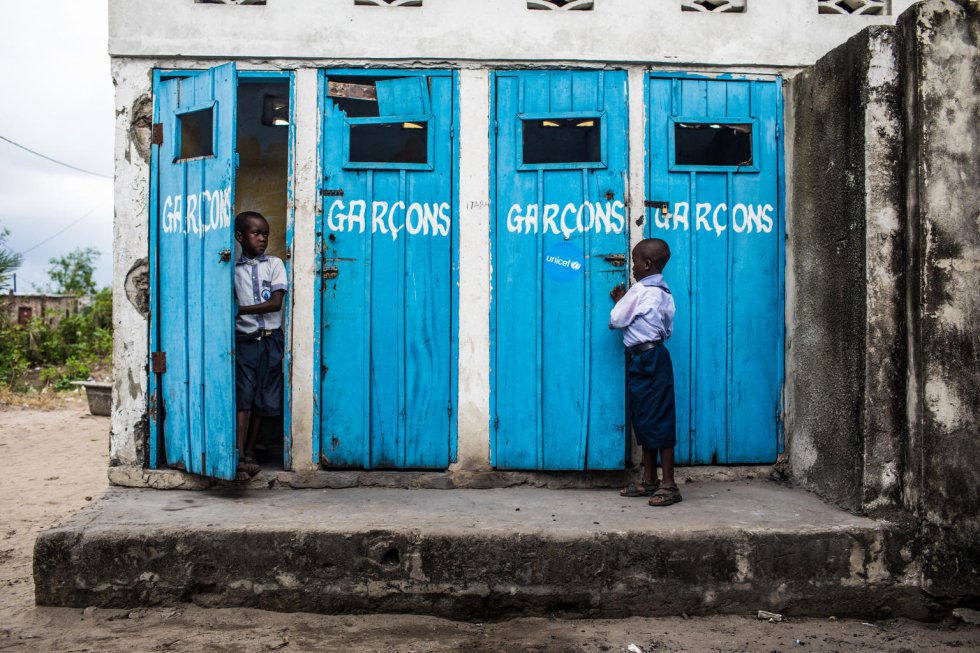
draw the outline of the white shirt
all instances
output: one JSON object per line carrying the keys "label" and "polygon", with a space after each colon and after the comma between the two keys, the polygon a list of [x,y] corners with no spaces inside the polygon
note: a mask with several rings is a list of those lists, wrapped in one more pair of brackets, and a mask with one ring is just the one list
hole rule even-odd
{"label": "white shirt", "polygon": [[[285,269],[282,261],[275,256],[263,255],[250,259],[243,255],[236,261],[235,274],[235,294],[239,306],[250,306],[260,304],[270,299],[273,293],[278,290],[287,291],[288,287]],[[239,315],[236,319],[236,332],[245,334],[261,330],[272,330],[282,327],[282,309],[275,312],[257,315]]]}
{"label": "white shirt", "polygon": [[645,342],[664,341],[672,335],[675,308],[674,301],[661,274],[655,274],[644,278],[633,285],[611,310],[609,329],[622,329],[624,346],[629,347]]}

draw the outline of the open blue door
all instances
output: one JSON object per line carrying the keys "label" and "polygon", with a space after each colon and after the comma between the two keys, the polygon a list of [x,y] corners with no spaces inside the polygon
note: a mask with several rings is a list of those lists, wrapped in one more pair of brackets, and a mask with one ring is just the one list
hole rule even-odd
{"label": "open blue door", "polygon": [[620,333],[607,329],[613,285],[627,281],[629,240],[624,200],[627,182],[627,129],[626,73],[621,71],[510,71],[495,73],[493,224],[493,302],[491,325],[492,464],[501,469],[581,470],[586,469],[623,469],[626,455],[625,360]]}
{"label": "open blue door", "polygon": [[781,83],[779,79],[708,78],[656,73],[648,78],[648,187],[647,236],[665,239],[673,252],[665,273],[676,303],[674,334],[668,343],[674,367],[677,408],[677,462],[684,464],[766,463],[775,461],[779,447],[783,344],[783,226],[780,196],[779,131],[781,127]]}
{"label": "open blue door", "polygon": [[323,78],[322,187],[320,322],[321,381],[319,394],[320,460],[325,467],[400,468],[447,468],[454,456],[455,355],[454,306],[456,299],[455,155],[454,138],[455,85],[453,73],[440,71],[373,71],[328,73]]}
{"label": "open blue door", "polygon": [[[156,176],[152,201],[156,204],[151,233],[151,319],[152,427],[161,430],[151,436],[151,466],[159,466],[164,458],[167,465],[205,476],[234,480],[236,470],[233,319],[235,314],[233,280],[236,89],[236,66],[228,64],[187,77],[160,80],[156,88],[153,163]],[[162,439],[165,458],[160,455],[158,440]]]}

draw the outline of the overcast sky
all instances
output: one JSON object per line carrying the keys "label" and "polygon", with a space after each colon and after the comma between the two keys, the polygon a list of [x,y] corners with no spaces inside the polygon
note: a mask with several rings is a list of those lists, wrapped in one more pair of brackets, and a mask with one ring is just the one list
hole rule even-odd
{"label": "overcast sky", "polygon": [[[105,0],[47,0],[4,3],[0,38],[0,136],[77,167],[111,176],[113,169],[113,92],[107,52],[107,10]],[[48,260],[79,247],[95,246],[102,252],[95,277],[99,286],[111,285],[112,239],[112,179],[76,172],[32,155],[0,140],[0,226],[12,231],[7,244],[13,250],[24,253],[24,262],[17,274],[17,292],[30,292],[33,286],[47,283]]]}

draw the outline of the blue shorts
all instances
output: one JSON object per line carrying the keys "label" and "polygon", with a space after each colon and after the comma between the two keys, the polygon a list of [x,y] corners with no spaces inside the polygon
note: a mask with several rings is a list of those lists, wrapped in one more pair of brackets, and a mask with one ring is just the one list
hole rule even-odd
{"label": "blue shorts", "polygon": [[665,346],[661,345],[631,357],[628,368],[628,388],[633,431],[639,446],[648,449],[670,448],[676,445],[675,401],[672,362],[668,351]]}
{"label": "blue shorts", "polygon": [[284,337],[282,331],[277,329],[271,335],[253,340],[237,340],[236,345],[236,410],[241,411],[251,411],[260,416],[277,416],[283,413],[283,376],[282,365],[284,350]]}

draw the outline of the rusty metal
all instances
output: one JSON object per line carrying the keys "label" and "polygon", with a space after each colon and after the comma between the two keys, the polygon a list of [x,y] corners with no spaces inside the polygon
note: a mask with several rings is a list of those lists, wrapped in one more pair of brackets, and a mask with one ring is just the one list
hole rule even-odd
{"label": "rusty metal", "polygon": [[344,189],[321,189],[321,196],[344,196]]}
{"label": "rusty metal", "polygon": [[339,274],[339,269],[336,267],[328,267],[323,270],[323,279],[336,279]]}
{"label": "rusty metal", "polygon": [[374,85],[369,85],[328,81],[328,96],[332,97],[363,100],[373,101],[377,101],[377,92]]}
{"label": "rusty metal", "polygon": [[163,123],[153,123],[151,129],[151,144],[161,146],[163,145],[164,135]]}
{"label": "rusty metal", "polygon": [[644,203],[645,208],[650,208],[659,209],[665,217],[668,213],[668,202],[664,201],[645,200]]}
{"label": "rusty metal", "polygon": [[614,199],[615,195],[612,190],[607,190],[605,194],[605,198],[607,201],[611,201]]}
{"label": "rusty metal", "polygon": [[231,250],[227,248],[223,249],[219,252],[219,257],[222,262],[229,262],[231,258]]}
{"label": "rusty metal", "polygon": [[603,259],[608,262],[617,267],[621,267],[625,266],[626,262],[626,256],[623,254],[609,254],[603,256]]}
{"label": "rusty metal", "polygon": [[167,368],[166,352],[152,352],[151,357],[152,365],[151,365],[153,373],[158,374],[162,374],[166,372]]}

